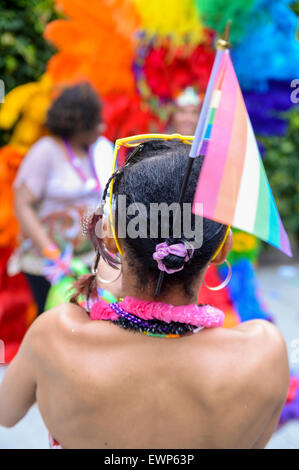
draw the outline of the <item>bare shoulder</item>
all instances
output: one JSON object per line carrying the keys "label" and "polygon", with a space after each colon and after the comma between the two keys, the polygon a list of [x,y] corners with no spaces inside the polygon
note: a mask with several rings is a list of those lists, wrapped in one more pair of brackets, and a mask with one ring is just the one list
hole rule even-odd
{"label": "bare shoulder", "polygon": [[213,378],[217,389],[221,389],[221,393],[229,399],[233,396],[243,397],[242,400],[248,397],[254,397],[258,400],[275,402],[285,398],[289,382],[289,369],[288,356],[285,341],[279,329],[273,324],[267,321],[258,319],[245,322],[231,329],[221,328],[206,332],[207,348],[208,352],[205,373],[211,375],[209,371],[213,370]]}
{"label": "bare shoulder", "polygon": [[276,353],[276,354],[281,355],[281,353],[286,353],[286,346],[284,338],[281,332],[278,327],[269,321],[260,319],[255,319],[240,324],[233,329],[234,333],[235,332],[241,333],[252,346],[258,347],[259,352],[271,351],[272,355]]}
{"label": "bare shoulder", "polygon": [[262,356],[270,358],[285,357],[287,354],[285,341],[283,336],[279,329],[272,323],[268,321],[260,319],[256,319],[241,323],[233,328],[216,328],[212,332],[214,339],[212,343],[217,345],[217,351],[220,343],[223,352],[237,356],[241,355],[243,360],[249,359],[256,356],[260,357]]}
{"label": "bare shoulder", "polygon": [[283,336],[280,330],[272,323],[265,320],[258,319],[242,323],[233,329],[236,333],[241,335],[244,340],[239,343],[239,348],[241,355],[244,359],[244,364],[248,364],[248,372],[251,377],[251,385],[266,398],[274,397],[274,400],[285,400],[288,388],[290,374],[288,356],[286,344]]}
{"label": "bare shoulder", "polygon": [[71,329],[85,322],[89,322],[89,318],[84,309],[77,305],[69,303],[63,304],[45,312],[34,321],[30,328],[30,335],[32,339],[32,343],[40,349],[45,348],[51,343],[51,348],[53,348],[55,341],[61,339],[67,331],[71,331]]}

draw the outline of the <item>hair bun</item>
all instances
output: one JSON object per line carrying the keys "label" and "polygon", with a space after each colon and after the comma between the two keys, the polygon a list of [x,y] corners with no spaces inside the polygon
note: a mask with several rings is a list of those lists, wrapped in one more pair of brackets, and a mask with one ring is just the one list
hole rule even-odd
{"label": "hair bun", "polygon": [[170,254],[163,259],[163,263],[167,269],[173,269],[177,270],[183,267],[185,263],[185,258]]}
{"label": "hair bun", "polygon": [[194,249],[190,242],[182,239],[179,241],[170,239],[160,244],[156,245],[156,250],[152,257],[158,262],[158,267],[161,271],[165,271],[169,274],[183,270],[185,262],[190,260],[194,253]]}

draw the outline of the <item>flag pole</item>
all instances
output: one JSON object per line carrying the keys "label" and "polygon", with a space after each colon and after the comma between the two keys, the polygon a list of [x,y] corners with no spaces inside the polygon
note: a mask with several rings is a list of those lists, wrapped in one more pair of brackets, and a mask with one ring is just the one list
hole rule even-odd
{"label": "flag pole", "polygon": [[200,155],[201,147],[204,137],[205,125],[211,99],[219,67],[222,57],[224,53],[229,47],[229,42],[228,42],[230,31],[231,24],[231,20],[229,20],[226,26],[223,36],[217,40],[216,47],[217,51],[210,77],[209,81],[205,95],[204,102],[201,111],[196,129],[193,143],[191,149],[190,154],[190,158],[195,158]]}
{"label": "flag pole", "polygon": [[[180,215],[180,211],[178,209],[182,204],[188,182],[192,169],[194,159],[200,156],[201,147],[204,139],[205,125],[209,109],[211,99],[221,59],[224,53],[230,46],[229,39],[231,24],[231,19],[227,23],[223,36],[217,40],[216,45],[217,51],[205,96],[202,108],[200,114],[188,160],[188,162],[181,189],[177,208],[174,215],[173,222],[173,227],[177,222],[178,216]],[[159,295],[164,277],[164,271],[160,271],[155,293],[155,297]]]}

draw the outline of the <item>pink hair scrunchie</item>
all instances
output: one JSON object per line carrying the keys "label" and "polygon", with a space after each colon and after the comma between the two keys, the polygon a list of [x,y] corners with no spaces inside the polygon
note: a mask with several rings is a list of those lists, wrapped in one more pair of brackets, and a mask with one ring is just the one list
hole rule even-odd
{"label": "pink hair scrunchie", "polygon": [[170,254],[183,258],[185,262],[189,261],[192,257],[194,253],[194,249],[190,243],[190,248],[187,248],[185,243],[182,242],[177,244],[169,245],[165,242],[156,245],[156,250],[153,256],[153,260],[157,261],[158,267],[161,271],[164,271],[170,274],[183,270],[184,266],[176,269],[167,269],[162,260]]}

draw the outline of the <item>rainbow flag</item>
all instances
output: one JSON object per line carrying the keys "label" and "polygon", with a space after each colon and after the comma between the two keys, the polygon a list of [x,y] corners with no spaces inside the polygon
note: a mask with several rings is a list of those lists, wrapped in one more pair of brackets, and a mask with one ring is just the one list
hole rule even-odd
{"label": "rainbow flag", "polygon": [[230,58],[229,51],[225,50],[222,55],[214,83],[208,110],[204,125],[203,139],[200,145],[200,154],[205,156],[196,191],[193,206],[193,212],[197,213],[196,203],[203,203],[202,208],[198,214],[221,223],[235,227],[252,234],[271,244],[289,256],[292,256],[289,240],[280,218],[265,171],[238,81]]}

